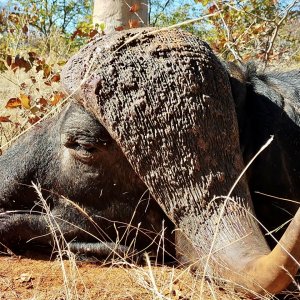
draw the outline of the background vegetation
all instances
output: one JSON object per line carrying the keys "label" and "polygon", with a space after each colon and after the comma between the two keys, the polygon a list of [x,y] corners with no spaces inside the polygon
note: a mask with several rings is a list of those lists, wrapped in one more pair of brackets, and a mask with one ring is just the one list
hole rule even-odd
{"label": "background vegetation", "polygon": [[[50,0],[27,0],[15,1],[0,2],[0,49],[0,128],[2,132],[0,144],[4,144],[19,132],[38,121],[63,101],[64,97],[60,87],[60,70],[70,56],[86,43],[96,34],[103,31],[102,25],[94,28],[92,24],[92,1]],[[300,65],[300,49],[299,45],[300,31],[300,0],[283,1],[271,0],[233,0],[221,1],[199,0],[150,0],[150,24],[154,26],[167,26],[180,23],[183,28],[192,32],[208,42],[217,53],[224,59],[234,61],[246,62],[252,60],[258,61],[263,67],[283,65],[296,67]],[[138,7],[132,7],[133,12],[138,13]]]}

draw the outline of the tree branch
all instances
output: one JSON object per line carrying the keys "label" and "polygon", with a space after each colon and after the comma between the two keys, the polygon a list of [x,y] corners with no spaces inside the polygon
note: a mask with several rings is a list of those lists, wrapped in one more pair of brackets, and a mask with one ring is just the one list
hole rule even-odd
{"label": "tree branch", "polygon": [[287,18],[290,11],[299,1],[300,0],[294,0],[286,9],[283,16],[276,25],[273,31],[273,33],[267,49],[265,53],[264,62],[264,70],[267,66],[270,54],[275,42],[275,40],[278,34],[278,32],[282,24],[286,19]]}
{"label": "tree branch", "polygon": [[[161,12],[159,13],[163,13],[169,4],[171,0],[167,0],[162,8]],[[158,14],[155,19],[153,23],[153,25],[155,25],[158,19],[159,15],[160,14]]]}

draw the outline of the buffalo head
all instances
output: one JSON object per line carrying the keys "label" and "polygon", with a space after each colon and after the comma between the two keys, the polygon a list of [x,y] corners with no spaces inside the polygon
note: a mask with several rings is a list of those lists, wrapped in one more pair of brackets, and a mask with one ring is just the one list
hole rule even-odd
{"label": "buffalo head", "polygon": [[[150,197],[146,187],[133,170],[119,147],[99,122],[79,105],[72,103],[59,114],[35,126],[0,157],[0,190],[0,246],[4,246],[16,253],[21,253],[32,246],[52,250],[49,245],[55,246],[51,230],[60,230],[73,252],[88,253],[100,256],[107,256],[115,251],[120,255],[130,255],[133,250],[156,251],[163,247],[170,255],[174,248],[172,230],[173,226],[155,201]],[[44,203],[33,187],[32,182],[41,186]],[[49,214],[53,220],[49,222]],[[162,236],[166,238],[162,244]],[[51,222],[55,225],[52,229]]]}
{"label": "buffalo head", "polygon": [[270,251],[255,219],[251,199],[245,177],[234,183],[244,169],[243,161],[239,143],[238,127],[229,79],[226,70],[211,50],[209,46],[194,36],[178,30],[166,30],[144,29],[125,32],[97,38],[72,58],[65,67],[62,76],[67,91],[82,105],[96,117],[118,144],[135,171],[146,185],[152,195],[168,216],[186,237],[186,241],[192,245],[193,249],[190,259],[207,272],[220,275],[248,288],[255,293],[278,292],[288,285],[298,268],[297,260],[300,256],[300,243],[297,242],[300,228],[300,213],[297,214],[277,246]]}

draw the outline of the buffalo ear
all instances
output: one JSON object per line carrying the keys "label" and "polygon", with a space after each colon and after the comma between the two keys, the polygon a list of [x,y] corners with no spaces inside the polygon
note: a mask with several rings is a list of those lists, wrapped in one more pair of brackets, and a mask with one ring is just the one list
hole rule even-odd
{"label": "buffalo ear", "polygon": [[225,67],[228,73],[233,97],[234,100],[238,123],[240,138],[240,140],[243,135],[243,133],[246,126],[246,116],[247,110],[246,106],[247,94],[247,76],[246,67],[242,65],[238,65],[232,62],[226,62]]}
{"label": "buffalo ear", "polygon": [[228,62],[226,66],[229,76],[232,93],[234,99],[236,111],[238,119],[239,124],[239,128],[241,128],[242,122],[244,119],[247,92],[246,81],[246,73],[243,66],[239,66],[236,64],[232,62]]}

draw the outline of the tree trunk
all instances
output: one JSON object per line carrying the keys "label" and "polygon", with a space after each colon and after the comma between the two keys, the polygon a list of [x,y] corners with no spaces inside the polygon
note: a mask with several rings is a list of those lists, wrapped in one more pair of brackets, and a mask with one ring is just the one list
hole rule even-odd
{"label": "tree trunk", "polygon": [[95,0],[94,3],[93,17],[93,21],[94,25],[98,24],[99,25],[104,24],[105,26],[104,32],[107,34],[116,31],[114,30],[119,30],[139,27],[148,26],[148,0]]}

